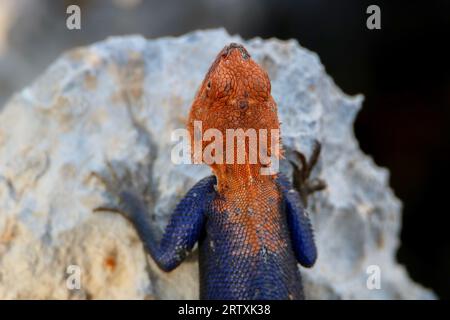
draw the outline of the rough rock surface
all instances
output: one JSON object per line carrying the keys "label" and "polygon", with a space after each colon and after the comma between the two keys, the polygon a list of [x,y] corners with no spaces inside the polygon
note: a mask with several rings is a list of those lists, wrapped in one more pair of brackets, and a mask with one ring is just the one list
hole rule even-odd
{"label": "rough rock surface", "polygon": [[[372,160],[361,152],[353,133],[353,121],[363,101],[362,96],[350,97],[341,92],[325,72],[317,55],[299,46],[297,42],[256,39],[245,41],[222,30],[193,32],[182,37],[147,40],[139,36],[119,37],[67,52],[60,58],[33,84],[14,96],[0,112],[0,298],[198,298],[198,273],[195,255],[173,272],[165,274],[146,256],[133,228],[121,216],[105,213],[93,213],[92,209],[109,201],[103,186],[93,172],[108,173],[108,162],[117,175],[118,183],[125,183],[124,168],[132,172],[135,186],[146,195],[154,223],[162,231],[177,200],[200,178],[211,173],[207,166],[175,165],[170,160],[172,130],[183,126],[195,92],[214,57],[224,45],[232,41],[244,43],[254,58],[266,68],[271,78],[273,95],[279,106],[283,140],[287,150],[300,150],[308,155],[313,139],[318,139],[324,144],[321,160],[313,175],[326,179],[329,188],[310,199],[310,210],[316,234],[319,256],[316,266],[310,270],[302,269],[307,297],[314,299],[434,298],[433,294],[410,280],[403,267],[395,261],[401,217],[401,204],[388,185],[388,171],[375,166]],[[81,269],[81,289],[69,290],[66,285],[68,265],[78,265]],[[381,271],[381,290],[369,290],[366,285],[369,265],[378,265]],[[285,162],[283,169],[289,172],[290,168]]]}

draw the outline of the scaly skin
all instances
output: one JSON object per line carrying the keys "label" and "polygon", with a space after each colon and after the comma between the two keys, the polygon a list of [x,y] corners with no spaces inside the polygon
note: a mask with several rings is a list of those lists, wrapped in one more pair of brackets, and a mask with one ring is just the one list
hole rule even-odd
{"label": "scaly skin", "polygon": [[[213,175],[198,182],[177,205],[159,245],[154,237],[148,222],[146,209],[139,196],[129,191],[115,191],[120,201],[116,209],[133,223],[148,252],[162,270],[170,271],[179,265],[197,242],[199,243],[200,293],[201,299],[303,299],[302,283],[297,263],[309,268],[315,263],[317,254],[309,218],[304,210],[301,198],[286,178],[280,174],[262,175],[260,169],[264,167],[260,160],[251,164],[249,158],[250,146],[245,146],[245,162],[240,164],[211,164]],[[194,100],[189,117],[188,128],[194,138],[194,121],[202,121],[202,133],[212,127],[222,132],[226,146],[226,129],[279,129],[276,104],[271,95],[271,85],[267,74],[250,56],[243,46],[231,43],[221,51],[210,68]],[[235,152],[224,147],[224,158],[228,152]],[[268,133],[268,151],[272,144]],[[280,158],[282,152],[278,152],[275,157]],[[202,150],[207,146],[203,143]]]}

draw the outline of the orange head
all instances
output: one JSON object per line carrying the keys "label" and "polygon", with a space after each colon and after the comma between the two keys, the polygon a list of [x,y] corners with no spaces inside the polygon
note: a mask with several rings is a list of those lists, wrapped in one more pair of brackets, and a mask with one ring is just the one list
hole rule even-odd
{"label": "orange head", "polygon": [[[206,146],[216,139],[209,137],[210,141],[205,141],[208,135],[204,135],[208,129],[215,129],[223,135],[223,163],[209,163],[218,179],[219,189],[231,187],[232,182],[237,180],[241,183],[250,183],[255,180],[265,178],[261,177],[260,168],[268,165],[257,155],[257,162],[253,161],[249,153],[263,150],[259,141],[262,129],[266,131],[267,136],[265,152],[269,157],[272,144],[272,129],[279,130],[279,123],[277,113],[277,107],[271,95],[271,86],[269,78],[265,70],[258,65],[242,45],[232,43],[222,49],[208,71],[197,93],[189,115],[188,126],[192,139],[200,139],[199,132],[194,131],[194,122],[201,123],[200,131],[202,135],[201,151],[205,151]],[[248,128],[255,131],[257,145],[252,145],[249,140],[251,135],[246,136],[245,147],[244,163],[238,161],[237,149],[241,142],[234,138],[227,138],[227,129],[241,129],[249,134]],[[228,148],[232,139],[236,142],[234,148]],[[235,162],[227,163],[226,159],[230,158],[230,153]],[[212,154],[218,154],[216,149]],[[279,151],[274,156],[279,157]]]}

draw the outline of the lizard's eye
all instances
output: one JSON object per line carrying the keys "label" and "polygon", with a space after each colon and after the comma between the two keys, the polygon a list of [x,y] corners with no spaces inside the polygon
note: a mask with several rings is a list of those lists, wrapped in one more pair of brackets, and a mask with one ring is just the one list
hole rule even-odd
{"label": "lizard's eye", "polygon": [[207,85],[207,89],[210,90],[211,88],[211,81],[208,81]]}

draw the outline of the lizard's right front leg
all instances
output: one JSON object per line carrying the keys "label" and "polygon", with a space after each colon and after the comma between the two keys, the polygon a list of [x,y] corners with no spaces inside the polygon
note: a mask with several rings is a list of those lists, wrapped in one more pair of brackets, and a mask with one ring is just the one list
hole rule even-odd
{"label": "lizard's right front leg", "polygon": [[198,240],[204,226],[205,218],[205,208],[212,192],[214,191],[215,177],[211,176],[201,180],[193,187],[188,192],[183,199],[179,202],[171,216],[170,221],[165,230],[164,234],[160,243],[158,244],[148,220],[148,216],[146,207],[139,195],[130,190],[121,190],[117,186],[117,181],[111,181],[95,174],[100,177],[109,192],[118,200],[112,209],[106,206],[94,209],[94,211],[106,211],[119,213],[126,218],[132,223],[144,245],[146,250],[152,257],[158,266],[165,271],[170,271],[177,267],[185,258]]}

